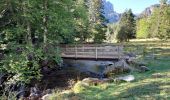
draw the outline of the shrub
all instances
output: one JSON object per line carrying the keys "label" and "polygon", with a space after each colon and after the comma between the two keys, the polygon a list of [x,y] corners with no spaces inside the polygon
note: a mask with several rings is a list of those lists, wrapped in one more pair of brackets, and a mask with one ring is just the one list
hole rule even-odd
{"label": "shrub", "polygon": [[[8,73],[9,74],[15,75],[9,80],[7,81],[9,81],[25,83],[29,83],[31,79],[40,79],[41,75],[40,74],[40,68],[39,63],[40,55],[42,55],[38,53],[39,51],[40,50],[36,50],[30,47],[25,47],[27,48],[21,47],[16,46],[16,48],[12,48],[10,49],[15,49],[14,51],[16,52],[11,52],[5,55],[5,59],[3,61],[3,65],[0,69],[2,71],[4,71]],[[23,51],[19,51],[18,52],[18,48],[21,48],[19,49]]]}

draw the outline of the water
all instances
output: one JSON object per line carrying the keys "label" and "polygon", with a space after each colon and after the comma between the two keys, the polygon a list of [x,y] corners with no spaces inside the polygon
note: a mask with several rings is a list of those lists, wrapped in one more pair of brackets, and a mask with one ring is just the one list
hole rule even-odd
{"label": "water", "polygon": [[64,59],[63,61],[65,65],[65,67],[72,67],[76,70],[78,70],[78,71],[87,73],[97,77],[104,77],[104,72],[107,66],[109,65],[113,65],[114,63],[114,61],[101,61],[87,60],[76,60],[68,59]]}

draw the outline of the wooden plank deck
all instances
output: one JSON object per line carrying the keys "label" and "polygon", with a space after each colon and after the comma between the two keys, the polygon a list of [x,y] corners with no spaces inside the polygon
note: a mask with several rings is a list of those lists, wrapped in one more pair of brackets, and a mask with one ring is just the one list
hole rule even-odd
{"label": "wooden plank deck", "polygon": [[67,45],[61,46],[61,57],[64,58],[80,59],[117,59],[126,58],[126,57],[123,52],[123,46],[121,45],[96,45],[90,44],[92,45],[87,45],[81,44],[83,45]]}

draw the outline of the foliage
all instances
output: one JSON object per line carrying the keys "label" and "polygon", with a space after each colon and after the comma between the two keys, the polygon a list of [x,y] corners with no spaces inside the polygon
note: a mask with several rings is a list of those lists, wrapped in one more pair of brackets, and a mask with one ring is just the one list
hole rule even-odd
{"label": "foliage", "polygon": [[[11,53],[4,55],[6,56],[3,62],[4,64],[0,69],[3,70],[5,70],[5,72],[9,73],[14,75],[14,77],[8,81],[12,80],[14,83],[19,82],[24,83],[22,84],[27,83],[29,83],[31,79],[40,79],[41,75],[40,74],[40,70],[39,61],[41,57],[42,54],[39,53],[39,50],[35,50],[32,48],[28,47],[24,48],[25,47],[20,47],[16,46],[18,47],[11,47],[11,51],[15,51],[13,52],[9,52]],[[21,51],[22,50],[24,51]]]}
{"label": "foliage", "polygon": [[158,30],[157,37],[161,39],[166,39],[170,38],[170,18],[169,20],[170,16],[170,6],[165,3],[165,5],[164,3],[161,7],[160,5],[159,14],[159,20],[158,18],[159,25]]}
{"label": "foliage", "polygon": [[97,24],[95,29],[99,31],[95,33],[94,34],[94,42],[97,43],[102,43],[105,39],[106,41],[106,33],[105,35],[106,30],[106,26],[103,26],[99,24],[98,26]]}
{"label": "foliage", "polygon": [[122,25],[123,26],[119,26],[119,29],[118,27],[116,37],[118,41],[119,42],[128,41],[127,34],[125,33],[126,31],[126,26]]}
{"label": "foliage", "polygon": [[121,19],[119,23],[119,27],[117,31],[117,37],[116,35],[117,40],[121,42],[124,41],[129,41],[129,39],[135,38],[135,33],[136,35],[135,31],[136,33],[135,26],[135,21],[134,16],[131,10],[132,9],[125,11],[122,15]]}
{"label": "foliage", "polygon": [[74,15],[76,19],[75,21],[76,27],[75,26],[76,32],[76,38],[78,38],[80,42],[84,42],[87,40],[85,39],[91,38],[91,35],[88,29],[89,29],[89,21],[87,15],[88,17],[88,8],[87,8],[85,0],[77,0],[76,3],[77,6],[75,8]]}
{"label": "foliage", "polygon": [[[9,74],[14,75],[16,82],[29,83],[33,79],[40,79],[41,75],[40,76],[41,65],[42,61],[54,62],[55,64],[59,64],[61,60],[59,47],[56,46],[61,43],[74,43],[77,37],[82,42],[86,42],[86,40],[90,38],[94,38],[94,40],[98,42],[102,42],[105,38],[104,31],[105,26],[104,24],[104,19],[102,15],[102,1],[100,0],[90,1],[89,7],[87,4],[88,1],[84,0],[23,0],[25,1],[19,0],[1,0],[0,3],[0,42],[7,47],[3,51],[5,56],[1,64],[0,70]],[[91,22],[89,15],[96,19]],[[95,13],[90,13],[91,10]]]}
{"label": "foliage", "polygon": [[150,23],[147,18],[143,18],[137,21],[137,30],[136,37],[139,38],[151,38],[151,34],[149,33],[150,29],[149,31],[149,25]]}
{"label": "foliage", "polygon": [[105,35],[106,31],[106,27],[107,29],[106,24],[106,20],[103,14],[104,14],[103,8],[103,4],[102,2],[104,1],[100,0],[87,0],[88,8],[89,13],[88,11],[89,25],[89,31],[92,35],[93,39],[95,43],[100,43],[104,41],[105,39],[106,41],[106,33]]}
{"label": "foliage", "polygon": [[[55,44],[56,43],[62,42],[69,39],[65,39],[65,38],[69,38],[73,35],[67,34],[74,29],[70,28],[67,27],[73,26],[72,18],[73,20],[73,18],[71,14],[73,13],[65,9],[67,9],[72,6],[73,2],[69,1],[59,1],[61,2],[50,1],[46,2],[46,0],[42,1],[32,1],[28,0],[22,1],[17,0],[13,1],[6,1],[4,0],[0,5],[3,5],[1,11],[5,13],[1,13],[0,23],[2,28],[0,30],[2,34],[0,34],[2,36],[1,41],[6,45],[7,45],[6,51],[8,51],[9,52],[5,54],[5,57],[3,63],[3,67],[1,67],[1,70],[6,72],[15,76],[18,78],[13,80],[17,82],[28,83],[33,79],[40,79],[41,75],[40,74],[41,67],[39,63],[42,59],[45,60],[50,60],[48,61],[54,60],[57,64],[60,60],[59,53],[56,48],[52,46],[48,48],[49,53],[42,48],[44,48],[50,43]],[[44,45],[45,46],[41,46],[43,41]],[[46,21],[44,23],[44,20],[48,20]],[[67,30],[65,29],[69,29],[69,31]],[[39,12],[41,13],[36,13]],[[70,17],[65,17],[68,16]],[[64,33],[64,38],[63,36]]]}
{"label": "foliage", "polygon": [[166,40],[166,39],[170,38],[170,18],[169,20],[170,16],[170,6],[168,3],[167,5],[167,0],[160,0],[160,7],[156,8],[154,8],[154,10],[152,14],[150,15],[152,16],[148,16],[138,19],[137,24],[137,37],[140,38],[151,38],[156,37],[160,39]]}

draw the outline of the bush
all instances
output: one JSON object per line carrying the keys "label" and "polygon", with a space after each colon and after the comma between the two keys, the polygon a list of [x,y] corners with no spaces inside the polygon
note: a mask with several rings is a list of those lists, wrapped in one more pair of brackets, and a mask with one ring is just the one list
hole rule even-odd
{"label": "bush", "polygon": [[25,83],[29,83],[31,80],[32,79],[40,79],[41,75],[40,74],[40,69],[39,62],[41,54],[40,55],[39,50],[36,50],[30,47],[25,47],[27,48],[21,47],[16,46],[16,48],[12,48],[10,49],[14,49],[16,50],[11,50],[15,52],[11,52],[5,55],[5,59],[3,61],[3,65],[0,69],[2,70],[0,71],[4,71],[10,74],[15,75],[9,80],[7,81],[9,81]]}
{"label": "bush", "polygon": [[61,59],[60,55],[59,54],[59,49],[51,44],[45,47],[43,46],[37,46],[37,47],[25,45],[21,45],[13,43],[11,45],[10,43],[7,47],[4,60],[2,60],[2,63],[0,68],[0,72],[3,73],[7,73],[11,75],[12,75],[11,79],[7,80],[17,83],[18,82],[24,84],[30,83],[30,82],[32,79],[39,80],[41,77],[42,76],[40,72],[41,70],[41,61],[46,60],[52,62],[52,61],[56,63],[54,64],[60,63]]}

